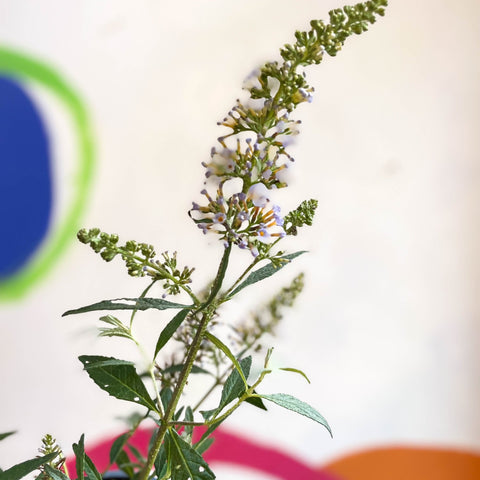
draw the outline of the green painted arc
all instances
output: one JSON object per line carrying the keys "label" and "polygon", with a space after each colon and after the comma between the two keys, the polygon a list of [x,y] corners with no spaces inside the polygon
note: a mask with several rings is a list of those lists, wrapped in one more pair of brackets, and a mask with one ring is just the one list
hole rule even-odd
{"label": "green painted arc", "polygon": [[26,83],[31,82],[39,85],[50,91],[64,106],[72,119],[78,146],[78,169],[73,180],[75,189],[65,215],[54,228],[47,243],[32,259],[27,267],[8,280],[0,283],[0,300],[13,300],[21,298],[37,283],[42,279],[59,259],[75,235],[80,225],[80,220],[86,208],[88,190],[92,183],[95,149],[92,131],[86,108],[80,97],[59,74],[45,63],[34,59],[20,52],[4,47],[0,47],[0,73],[22,81]]}

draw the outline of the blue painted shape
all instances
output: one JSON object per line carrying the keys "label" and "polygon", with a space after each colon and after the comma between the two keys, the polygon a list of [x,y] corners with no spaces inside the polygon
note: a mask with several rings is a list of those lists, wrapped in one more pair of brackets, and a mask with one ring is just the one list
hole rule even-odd
{"label": "blue painted shape", "polygon": [[52,211],[52,179],[49,140],[40,113],[22,86],[11,78],[0,76],[0,280],[6,279],[21,270],[26,265],[41,243],[47,233]]}

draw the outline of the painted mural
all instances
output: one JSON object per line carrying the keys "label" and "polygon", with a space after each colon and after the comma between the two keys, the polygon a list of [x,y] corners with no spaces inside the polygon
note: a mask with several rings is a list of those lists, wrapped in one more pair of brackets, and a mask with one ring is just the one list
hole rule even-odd
{"label": "painted mural", "polygon": [[[22,53],[0,47],[0,177],[0,212],[3,233],[0,237],[0,299],[19,298],[26,294],[35,284],[41,281],[64,253],[67,247],[73,240],[85,207],[86,195],[91,183],[94,158],[93,136],[86,109],[79,96],[67,82],[51,67]],[[64,159],[53,158],[52,144],[55,140],[55,134],[48,123],[48,117],[38,106],[30,93],[31,85],[46,90],[59,102],[59,108],[65,109],[71,118],[76,142],[76,158],[68,160],[77,162],[73,178],[61,180],[70,182],[69,189],[70,195],[64,216],[53,223],[52,216],[55,200],[55,181],[59,181],[55,172],[56,165]]]}
{"label": "painted mural", "polygon": [[[339,193],[324,189],[326,199],[331,201],[331,212],[324,213],[323,221],[331,227],[338,227],[340,241],[332,241],[325,258],[337,249],[356,244],[350,250],[351,258],[337,264],[341,272],[331,272],[326,276],[328,281],[344,275],[344,283],[350,285],[357,280],[352,296],[360,307],[364,306],[360,297],[361,287],[381,277],[378,285],[383,289],[378,296],[388,298],[391,290],[395,289],[395,281],[405,280],[405,295],[399,297],[398,305],[405,306],[411,300],[413,305],[406,308],[405,318],[412,312],[425,310],[425,323],[432,328],[420,328],[420,322],[414,323],[410,331],[394,327],[392,337],[397,332],[413,338],[412,348],[400,363],[410,366],[411,370],[398,370],[401,380],[410,385],[405,379],[413,372],[423,372],[419,379],[432,378],[431,374],[424,365],[431,363],[436,371],[438,357],[451,367],[442,385],[443,391],[434,383],[425,387],[421,385],[425,403],[418,409],[419,413],[429,410],[431,406],[451,395],[452,415],[462,417],[457,429],[447,427],[443,430],[434,428],[430,422],[403,429],[396,424],[385,436],[388,440],[375,442],[364,440],[361,433],[355,431],[356,439],[355,448],[347,441],[339,454],[325,459],[323,452],[319,452],[318,461],[307,463],[293,453],[282,451],[276,447],[274,438],[268,447],[255,438],[255,430],[239,429],[219,428],[215,443],[205,458],[214,465],[225,465],[234,473],[236,466],[269,479],[288,480],[474,480],[480,479],[480,434],[473,425],[465,435],[462,430],[469,426],[470,418],[476,418],[476,412],[467,412],[475,404],[479,389],[475,367],[478,363],[478,349],[468,345],[478,337],[478,313],[474,301],[466,312],[468,303],[461,294],[446,306],[452,309],[443,323],[435,324],[437,311],[430,309],[426,301],[417,310],[415,302],[415,280],[424,275],[427,283],[435,284],[435,280],[448,276],[448,288],[443,291],[450,293],[461,280],[469,279],[473,285],[472,290],[476,289],[476,283],[470,279],[467,267],[462,265],[450,276],[440,270],[438,259],[448,259],[447,266],[454,263],[454,253],[469,248],[473,251],[478,248],[466,246],[467,240],[478,238],[469,229],[456,223],[464,214],[467,225],[475,224],[476,207],[466,213],[457,206],[466,203],[463,193],[476,205],[479,180],[477,164],[478,147],[472,139],[478,132],[478,120],[474,111],[471,117],[463,117],[455,108],[477,104],[480,93],[476,88],[478,73],[465,63],[450,69],[445,81],[452,89],[444,90],[431,98],[429,103],[421,104],[441,82],[443,77],[434,72],[444,73],[444,58],[460,61],[464,57],[456,55],[455,46],[449,39],[438,55],[437,42],[443,42],[429,30],[430,8],[438,8],[438,2],[430,1],[421,6],[412,1],[404,4],[422,11],[416,27],[412,27],[410,13],[406,7],[399,4],[391,10],[390,30],[403,33],[388,38],[389,48],[399,44],[397,53],[401,66],[388,63],[380,73],[386,76],[374,81],[385,86],[378,97],[372,97],[373,108],[366,104],[358,107],[369,111],[370,116],[364,122],[369,136],[371,132],[368,122],[392,124],[390,130],[398,132],[398,142],[389,154],[393,157],[404,155],[403,145],[407,136],[409,145],[413,142],[420,153],[405,168],[404,183],[394,183],[395,172],[401,171],[400,162],[391,161],[388,165],[388,179],[375,190],[378,180],[375,159],[361,171],[349,163],[338,166],[326,165],[332,171],[332,184],[346,192],[360,185],[357,196],[349,199],[349,204],[345,206]],[[91,5],[91,10],[85,16],[86,30],[99,27],[88,52],[94,59],[89,69],[78,71],[76,77],[70,79],[48,56],[39,58],[27,49],[0,47],[0,272],[0,307],[7,305],[10,311],[28,306],[33,292],[40,286],[45,286],[47,302],[55,302],[56,292],[48,292],[48,277],[62,262],[69,262],[68,250],[75,240],[75,234],[88,212],[88,199],[91,194],[102,195],[101,189],[107,185],[93,185],[95,168],[99,162],[104,162],[112,172],[117,166],[117,158],[101,157],[96,150],[97,142],[112,145],[117,142],[116,128],[122,119],[136,110],[130,98],[138,96],[144,106],[144,113],[150,109],[149,101],[156,102],[157,107],[168,100],[179,102],[188,97],[191,105],[195,105],[197,84],[194,73],[203,67],[203,63],[195,64],[184,72],[184,76],[191,74],[192,78],[172,93],[162,81],[166,76],[163,61],[173,61],[159,45],[163,42],[155,40],[161,27],[166,31],[164,41],[172,34],[164,24],[161,15],[141,15],[126,6],[116,6],[115,15],[89,2],[84,3]],[[324,335],[332,339],[332,353],[336,356],[337,341],[346,349],[364,342],[363,350],[368,357],[371,340],[375,348],[386,343],[381,337],[385,313],[390,313],[391,305],[359,311],[355,306],[345,307],[341,295],[324,309],[330,315],[335,308],[344,308],[345,315],[362,321],[370,315],[379,315],[381,328],[371,327],[371,331],[363,330],[355,323],[350,331],[344,333],[341,315],[337,324],[331,324],[331,333],[324,333],[329,326],[323,326],[318,322],[318,331],[311,335],[319,338]],[[383,267],[375,270],[368,256],[356,264],[355,258],[365,254],[367,239],[362,245],[360,235],[362,216],[355,208],[360,208],[364,198],[370,198],[371,204],[367,203],[365,218],[373,212],[373,206],[387,204],[391,208],[378,217],[379,232],[386,234],[369,247],[385,257],[393,251],[399,251],[397,269],[390,279],[383,266],[386,262],[383,257],[378,262]],[[167,135],[153,127],[150,120],[149,125],[136,128],[128,126],[128,132],[133,131],[131,137],[123,134],[124,145],[130,145],[129,156],[120,157],[118,170],[130,172],[132,157],[139,165],[141,160],[135,157],[136,147],[130,147],[140,139],[149,145],[170,141]],[[74,141],[73,156],[66,158],[58,158],[55,145],[61,134],[50,120],[48,107],[37,99],[42,94],[48,95],[54,108],[61,109],[69,119],[69,130]],[[209,43],[199,37],[208,34],[220,25],[227,25],[231,21],[231,27],[225,27],[226,32],[234,31],[238,23],[234,15],[220,15],[223,4],[217,2],[219,20],[215,17],[204,25],[198,18],[204,18],[193,14],[187,28],[196,28],[199,38],[199,52],[207,51],[218,38]],[[421,265],[421,274],[406,270],[405,266],[417,239],[430,228],[435,242],[426,241],[420,245],[418,257],[421,261],[439,250],[432,264]],[[89,442],[89,456],[99,462],[100,467],[108,465],[109,446],[122,431],[111,433],[111,427],[108,434],[101,434],[102,440]],[[110,109],[109,115],[99,116],[103,122],[111,121],[113,134],[103,125],[93,125],[92,112],[98,112],[101,106],[92,101],[89,105],[83,100],[85,91],[100,104],[108,95],[111,88],[113,99],[105,100],[104,112]],[[425,120],[429,114],[435,116],[437,121],[444,116],[454,118],[459,130],[455,135],[454,126],[450,121],[437,127],[428,143],[420,144],[428,135]],[[96,96],[91,93],[97,88],[91,78],[101,79],[95,70],[103,61],[113,71],[99,89],[101,93]],[[191,53],[192,42],[186,29],[179,37],[178,51],[192,62],[196,62]],[[465,30],[478,37],[478,32],[469,26],[475,14],[467,15],[460,23],[460,13],[455,17],[459,23],[452,27],[459,37]],[[349,362],[342,363],[339,376],[347,377],[344,383],[355,382],[357,357]],[[424,50],[424,58],[439,58],[439,71],[430,65],[423,70],[413,61]],[[416,229],[408,230],[412,224],[398,227],[398,218],[412,216],[417,212],[422,212],[422,207],[427,211],[417,223],[412,223]],[[149,440],[149,431],[141,430],[135,436],[132,443],[141,450]],[[446,28],[450,28],[452,20],[451,5],[446,2],[439,2],[446,10],[440,16]],[[48,37],[50,27],[54,33],[56,28],[46,12],[40,24],[44,31],[40,34]],[[441,218],[442,213],[455,218],[455,223],[439,222],[438,232],[426,220]],[[449,382],[460,378],[462,401],[457,403],[465,406],[462,411],[457,407],[455,389]],[[384,408],[393,410],[383,414],[395,416],[401,403],[386,397]],[[422,200],[434,198],[436,191],[448,192],[448,199],[439,196],[438,203],[427,209]],[[416,47],[405,42],[406,34],[413,31],[421,40]],[[172,133],[173,127],[162,126],[178,145],[185,142],[185,137]],[[386,381],[378,387],[379,391],[387,391],[391,386],[391,375],[384,375],[378,382]],[[381,104],[393,104],[387,118],[379,120],[374,115],[381,116]],[[438,142],[439,148],[430,164],[425,164],[421,162]],[[406,232],[405,237],[407,241],[399,247],[394,244],[394,239],[403,228]],[[150,191],[153,199],[158,183],[148,177],[145,189]],[[354,170],[353,179],[345,188],[341,180],[348,173],[346,168]],[[336,216],[343,207],[346,220],[344,231]],[[471,79],[475,83],[460,91],[462,77]],[[415,124],[420,134],[416,137],[408,131],[406,125]],[[444,298],[437,294],[432,294],[431,303],[440,305]],[[175,155],[171,154],[183,176],[187,171]],[[315,244],[328,243],[330,237],[322,232],[322,237],[315,240]],[[473,2],[464,2],[469,8],[465,10],[480,15]],[[193,137],[198,126],[192,126],[186,114],[182,112]],[[337,121],[339,125],[343,125],[346,110],[339,110]],[[442,357],[443,345],[448,345],[452,352],[451,357]],[[399,13],[394,10],[405,8],[403,20],[394,20]],[[415,75],[429,80],[422,88],[417,87],[419,80]],[[418,432],[423,441],[410,440],[412,432]],[[332,149],[344,148],[341,135]],[[377,141],[373,150],[387,150],[386,146]],[[184,20],[179,14],[175,24],[178,29],[182,27]],[[344,75],[350,79],[358,69],[358,65],[354,64],[353,70]],[[359,412],[369,418],[371,413],[368,406]],[[436,105],[448,100],[452,102],[443,106],[441,110],[435,110]],[[446,243],[443,250],[438,246],[446,239],[452,238],[451,243]],[[60,181],[67,195],[58,195]],[[350,88],[349,81],[340,85],[345,91]],[[469,322],[460,323],[461,316],[473,319]],[[199,6],[194,2],[190,2],[189,7],[193,11]],[[472,164],[461,161],[462,155],[472,160]],[[253,2],[247,2],[252,9],[261,8]],[[317,162],[316,152],[311,152],[312,162]],[[471,139],[466,138],[470,128],[474,131]],[[321,101],[328,105],[329,98],[326,94]],[[350,339],[342,344],[341,339],[343,334]],[[317,298],[325,292],[316,292],[311,296]],[[450,404],[445,400],[444,412],[450,408]],[[244,14],[243,23],[250,19],[250,15]],[[112,105],[121,104],[117,111],[113,111]],[[288,345],[291,340],[286,336],[282,340]],[[222,52],[227,62],[230,52]],[[392,83],[395,77],[399,77],[399,85]],[[62,18],[69,22],[66,9]],[[351,157],[358,155],[352,146]],[[453,338],[457,345],[452,347],[449,342]],[[147,69],[147,65],[158,64],[155,68]],[[220,70],[234,68],[230,64],[227,68],[222,65]],[[80,37],[71,43],[86,41]],[[364,80],[366,85],[373,80],[369,77]],[[154,173],[163,174],[163,166]],[[310,3],[302,2],[305,8],[310,8]],[[437,435],[440,430],[442,436],[437,443]],[[384,245],[393,245],[392,250],[388,250]],[[62,3],[58,1],[56,7],[62,9]],[[453,179],[458,181],[458,185],[449,183]],[[213,93],[205,103],[212,102]],[[329,384],[330,377],[320,389]],[[452,143],[441,144],[450,138]],[[414,190],[415,185],[421,185],[418,191]],[[390,61],[395,55],[384,57]],[[123,221],[123,214],[113,212],[119,216]],[[382,364],[382,357],[374,360]],[[350,62],[356,62],[355,57],[350,57]],[[181,57],[176,68],[181,68]],[[443,152],[447,159],[441,162]],[[123,60],[123,47],[127,53]],[[438,172],[433,166],[440,164]],[[115,34],[120,39],[115,44]],[[425,38],[420,35],[426,29]],[[68,169],[61,168],[67,162]],[[162,86],[157,92],[157,83]],[[389,71],[393,72],[391,77],[387,76]],[[394,104],[397,98],[400,105]],[[442,175],[448,178],[441,181]],[[382,428],[380,419],[378,429]],[[82,285],[75,285],[79,290]],[[328,261],[321,266],[329,265]]]}

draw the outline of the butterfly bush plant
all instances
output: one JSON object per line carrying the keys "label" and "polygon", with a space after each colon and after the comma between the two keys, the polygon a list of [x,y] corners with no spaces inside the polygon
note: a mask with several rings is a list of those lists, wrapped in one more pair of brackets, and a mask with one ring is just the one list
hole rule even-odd
{"label": "butterfly bush plant", "polygon": [[[276,190],[287,186],[285,173],[294,160],[286,149],[301,124],[291,116],[298,105],[311,102],[314,89],[307,82],[303,67],[321,63],[325,55],[335,56],[349,36],[365,32],[378,16],[383,16],[388,0],[371,0],[331,11],[328,24],[318,19],[310,22],[311,30],[295,32],[295,42],[280,49],[281,60],[268,63],[248,77],[244,86],[250,97],[244,102],[238,101],[219,124],[227,129],[212,149],[209,160],[202,163],[205,168],[204,188],[188,213],[192,221],[203,234],[217,236],[223,251],[216,275],[207,288],[194,289],[191,279],[193,268],[181,266],[176,254],[164,253],[157,255],[153,246],[133,241],[121,243],[117,235],[105,233],[96,228],[79,231],[78,240],[89,246],[108,263],[118,257],[125,263],[129,276],[150,278],[150,283],[138,298],[107,300],[66,312],[65,315],[96,311],[112,312],[101,317],[100,336],[121,337],[135,344],[146,354],[132,332],[136,313],[148,309],[174,311],[173,317],[159,332],[154,351],[148,354],[148,366],[143,371],[132,362],[111,357],[86,355],[78,357],[90,378],[111,396],[134,403],[144,411],[133,420],[130,430],[115,440],[110,451],[110,465],[116,465],[132,480],[209,480],[216,477],[202,456],[212,443],[214,430],[245,402],[264,410],[270,402],[309,418],[331,431],[326,419],[311,406],[289,394],[264,392],[261,381],[273,371],[268,367],[272,349],[265,350],[261,368],[252,369],[252,353],[261,351],[260,339],[266,333],[272,333],[282,316],[283,308],[291,305],[303,286],[303,275],[299,275],[267,304],[258,309],[245,321],[232,327],[232,334],[226,339],[216,332],[221,306],[255,283],[266,280],[304,252],[285,253],[279,243],[287,236],[295,236],[301,227],[312,224],[317,202],[311,199],[303,201],[296,209],[284,215],[275,201]],[[73,449],[76,459],[76,472],[68,472],[60,449],[52,437],[46,434],[39,456],[0,473],[0,480],[16,480],[36,470],[40,480],[65,480],[86,477],[90,480],[101,480],[102,476],[85,452],[83,435]],[[128,442],[136,430],[148,418],[155,425],[147,454],[140,453]],[[205,375],[207,387],[201,398],[191,405],[186,405],[184,393],[190,375]],[[233,254],[249,257],[248,266],[232,284],[225,282],[229,262]],[[167,342],[176,342],[177,352],[167,357],[161,353]],[[205,410],[204,401],[213,396],[217,407]],[[117,317],[111,313],[122,310],[130,312],[127,317]],[[152,296],[153,286],[162,288],[162,294]],[[286,366],[285,370],[307,376],[299,370]],[[251,375],[251,370],[260,371],[256,376]]]}

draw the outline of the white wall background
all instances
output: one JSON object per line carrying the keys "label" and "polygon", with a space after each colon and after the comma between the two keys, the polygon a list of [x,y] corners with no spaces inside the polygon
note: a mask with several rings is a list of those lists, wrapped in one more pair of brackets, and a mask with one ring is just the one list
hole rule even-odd
{"label": "white wall background", "polygon": [[[290,392],[316,406],[329,420],[336,434],[333,440],[317,425],[275,408],[267,416],[247,409],[232,418],[227,427],[270,443],[316,465],[356,449],[392,443],[445,445],[474,450],[480,447],[479,320],[480,241],[479,78],[480,3],[474,0],[392,1],[386,16],[366,34],[349,40],[342,53],[307,72],[316,90],[313,104],[300,107],[296,116],[304,121],[293,154],[297,160],[290,190],[281,197],[286,211],[308,197],[320,199],[315,225],[296,239],[294,248],[311,251],[278,277],[283,286],[295,272],[306,270],[308,285],[296,309],[285,320],[275,341],[275,363],[306,369],[313,383],[280,374],[269,381],[272,391],[282,391],[288,378]],[[242,79],[263,61],[275,58],[279,47],[292,40],[293,30],[307,28],[310,18],[326,18],[328,10],[340,5],[337,1],[232,0],[129,1],[0,0],[0,45],[14,47],[51,64],[72,82],[86,101],[94,123],[98,153],[94,186],[84,224],[155,244],[158,250],[178,250],[180,259],[197,268],[195,278],[199,285],[207,281],[222,250],[212,238],[203,237],[185,214],[193,199],[198,199],[204,175],[200,164],[222,131],[216,124],[239,96]],[[35,455],[42,434],[52,432],[66,449],[84,432],[91,442],[124,428],[116,418],[129,406],[111,399],[84,374],[76,357],[80,354],[134,355],[121,342],[95,339],[96,315],[60,318],[62,311],[101,299],[138,295],[145,282],[128,278],[119,263],[105,264],[85,247],[75,242],[58,267],[25,300],[0,305],[0,431],[20,430],[16,436],[0,444],[0,464],[4,467]],[[69,170],[69,139],[58,143],[58,176]],[[246,298],[263,300],[264,290],[245,295],[236,308],[247,309]],[[147,339],[156,320],[145,314],[144,334]],[[61,116],[52,106],[49,114],[58,125]],[[52,102],[41,91],[38,102]]]}

